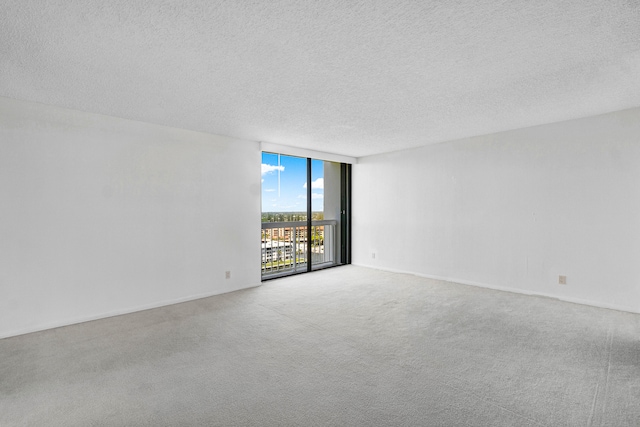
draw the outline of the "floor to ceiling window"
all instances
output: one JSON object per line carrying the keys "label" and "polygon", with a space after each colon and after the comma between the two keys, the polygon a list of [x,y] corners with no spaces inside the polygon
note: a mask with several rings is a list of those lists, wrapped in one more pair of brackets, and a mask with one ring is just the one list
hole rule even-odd
{"label": "floor to ceiling window", "polygon": [[307,158],[288,156],[275,153],[262,152],[262,195],[261,264],[262,278],[266,279],[344,264],[350,263],[349,217],[350,197],[350,165]]}

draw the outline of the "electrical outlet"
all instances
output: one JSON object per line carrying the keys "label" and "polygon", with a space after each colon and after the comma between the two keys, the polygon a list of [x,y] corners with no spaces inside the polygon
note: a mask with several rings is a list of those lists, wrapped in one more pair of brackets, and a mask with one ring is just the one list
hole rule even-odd
{"label": "electrical outlet", "polygon": [[563,275],[560,275],[558,281],[558,283],[562,285],[566,285],[567,283],[567,277]]}
{"label": "electrical outlet", "polygon": [[226,271],[225,274],[225,279],[230,279],[231,277],[231,271]]}

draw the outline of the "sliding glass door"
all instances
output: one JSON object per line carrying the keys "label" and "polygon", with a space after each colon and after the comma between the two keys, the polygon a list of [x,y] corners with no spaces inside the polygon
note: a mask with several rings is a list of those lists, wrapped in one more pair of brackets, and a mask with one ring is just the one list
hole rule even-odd
{"label": "sliding glass door", "polygon": [[262,223],[261,236],[262,258],[261,262],[262,278],[266,279],[349,263],[349,231],[350,227],[348,212],[350,186],[345,185],[348,181],[345,171],[350,170],[349,165],[308,158],[295,157],[265,152],[262,156]]}

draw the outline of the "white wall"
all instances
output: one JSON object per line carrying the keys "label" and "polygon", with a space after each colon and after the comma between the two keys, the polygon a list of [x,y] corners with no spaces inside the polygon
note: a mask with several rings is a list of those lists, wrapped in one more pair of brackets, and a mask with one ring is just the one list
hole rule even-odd
{"label": "white wall", "polygon": [[[254,286],[260,283],[259,251],[260,205],[260,148],[256,143],[0,98],[0,338],[32,331]],[[226,270],[231,270],[231,279],[225,279]]]}
{"label": "white wall", "polygon": [[[361,158],[353,168],[353,262],[357,264],[445,279],[457,282],[551,296],[567,300],[636,312],[640,312],[640,108],[611,114],[467,139],[388,154]],[[558,275],[566,275],[568,285],[558,285]]]}

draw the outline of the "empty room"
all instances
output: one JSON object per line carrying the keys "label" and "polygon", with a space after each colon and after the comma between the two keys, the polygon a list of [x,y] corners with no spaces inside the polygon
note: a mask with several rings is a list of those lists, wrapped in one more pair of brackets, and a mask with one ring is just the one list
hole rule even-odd
{"label": "empty room", "polygon": [[640,3],[626,0],[538,1],[297,1],[1,0],[0,9],[0,426],[640,426]]}

